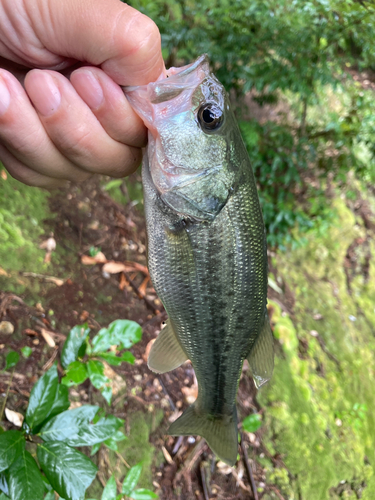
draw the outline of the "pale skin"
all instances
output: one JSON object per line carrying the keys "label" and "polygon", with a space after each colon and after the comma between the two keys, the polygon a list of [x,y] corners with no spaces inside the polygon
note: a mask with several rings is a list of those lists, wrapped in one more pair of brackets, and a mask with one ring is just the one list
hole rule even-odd
{"label": "pale skin", "polygon": [[82,182],[94,173],[123,177],[133,172],[140,163],[142,147],[146,144],[147,136],[143,123],[131,108],[119,86],[146,84],[156,80],[164,69],[159,32],[153,21],[131,7],[116,0],[0,0],[0,160],[12,176],[28,185],[50,188],[62,186],[68,181]]}

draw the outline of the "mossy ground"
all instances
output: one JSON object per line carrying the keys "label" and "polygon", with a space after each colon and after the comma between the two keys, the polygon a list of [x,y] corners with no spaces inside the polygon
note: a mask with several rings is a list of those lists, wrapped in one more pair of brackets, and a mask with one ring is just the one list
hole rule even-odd
{"label": "mossy ground", "polygon": [[[264,405],[268,432],[265,438],[270,450],[280,455],[287,469],[275,469],[269,464],[269,481],[276,483],[287,499],[320,500],[339,498],[361,498],[369,500],[375,498],[375,479],[373,475],[375,438],[374,403],[375,344],[374,329],[371,325],[375,325],[375,264],[371,262],[370,277],[367,281],[360,274],[351,281],[351,290],[348,290],[344,264],[348,247],[356,238],[365,237],[366,230],[361,220],[353,215],[341,198],[333,202],[337,215],[336,223],[324,236],[310,235],[307,245],[290,252],[278,254],[273,263],[281,279],[294,293],[295,303],[290,315],[282,311],[278,303],[283,303],[283,295],[278,302],[271,301],[275,336],[280,346],[281,355],[276,357],[276,364],[272,383],[259,394],[260,402]],[[371,240],[371,251],[374,256],[375,245]]]}

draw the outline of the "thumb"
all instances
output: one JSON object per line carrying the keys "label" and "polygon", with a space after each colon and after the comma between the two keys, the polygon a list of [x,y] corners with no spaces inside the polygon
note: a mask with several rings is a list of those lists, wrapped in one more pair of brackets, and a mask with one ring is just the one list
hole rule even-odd
{"label": "thumb", "polygon": [[117,0],[66,0],[62,1],[50,0],[38,0],[34,3],[34,7],[28,11],[35,33],[46,49],[60,56],[71,58],[100,67],[117,83],[121,85],[141,85],[157,80],[164,67],[161,51],[160,33],[155,23],[149,18],[133,8]]}

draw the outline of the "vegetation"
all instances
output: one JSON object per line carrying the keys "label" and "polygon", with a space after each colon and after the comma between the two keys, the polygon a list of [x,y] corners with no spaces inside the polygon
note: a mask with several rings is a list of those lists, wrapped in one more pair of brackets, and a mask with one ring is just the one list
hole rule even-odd
{"label": "vegetation", "polygon": [[[373,200],[375,175],[375,5],[369,0],[238,0],[234,3],[227,0],[132,0],[131,4],[153,18],[161,29],[166,66],[185,64],[205,52],[232,99],[257,180],[270,245],[270,292],[269,311],[275,335],[276,363],[273,380],[249,402],[249,377],[245,371],[239,385],[242,430],[252,464],[257,487],[264,500],[372,500],[375,496],[375,430],[373,392],[375,368],[375,264],[375,205]],[[54,500],[56,493],[66,500],[86,498],[108,500],[154,498],[155,466],[164,465],[155,485],[161,497],[185,498],[207,482],[219,487],[211,498],[226,498],[235,491],[239,498],[249,498],[240,464],[233,474],[219,463],[213,473],[203,450],[187,442],[173,455],[174,442],[165,440],[166,420],[174,415],[155,378],[149,379],[137,367],[148,343],[161,325],[164,313],[145,275],[145,243],[142,211],[132,209],[142,201],[139,176],[131,181],[106,178],[69,189],[69,202],[65,193],[49,198],[45,192],[19,184],[2,170],[0,180],[0,319],[16,326],[14,336],[0,331],[0,385],[6,380],[4,401],[0,401],[1,421],[7,401],[19,404],[14,377],[22,363],[32,388],[22,428],[4,421],[0,430],[0,499]],[[61,353],[62,378],[53,363],[42,370],[52,353],[29,339],[40,339],[41,325],[68,335]],[[181,403],[180,387],[194,394],[193,377],[185,367],[165,383],[173,403]],[[39,243],[52,230],[58,230],[56,251],[48,264]],[[127,380],[125,394],[115,396],[108,365],[112,365]],[[57,284],[23,276],[22,272],[63,277],[60,294],[55,291]],[[17,293],[29,305],[19,315],[10,301]],[[120,264],[120,274],[104,273],[103,263]],[[102,458],[105,449],[104,475],[92,483]],[[82,254],[91,254],[91,268],[81,265]],[[88,404],[81,393],[95,394],[95,404]],[[149,337],[141,340],[141,320]],[[106,329],[100,326],[116,318],[133,318],[114,321]],[[119,467],[119,455],[131,466]],[[137,406],[130,412],[126,403],[133,400]],[[113,204],[98,212],[105,199]]]}

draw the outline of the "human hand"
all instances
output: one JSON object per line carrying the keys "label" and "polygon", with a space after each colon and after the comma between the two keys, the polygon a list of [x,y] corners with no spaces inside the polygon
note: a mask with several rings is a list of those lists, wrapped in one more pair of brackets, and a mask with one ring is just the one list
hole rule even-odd
{"label": "human hand", "polygon": [[28,0],[0,0],[0,159],[11,175],[26,184],[49,188],[63,185],[66,180],[83,181],[94,172],[119,177],[131,174],[140,163],[142,146],[146,145],[147,135],[143,123],[130,107],[119,85],[137,85],[156,80],[163,70],[159,31],[152,20],[118,0]]}

